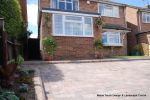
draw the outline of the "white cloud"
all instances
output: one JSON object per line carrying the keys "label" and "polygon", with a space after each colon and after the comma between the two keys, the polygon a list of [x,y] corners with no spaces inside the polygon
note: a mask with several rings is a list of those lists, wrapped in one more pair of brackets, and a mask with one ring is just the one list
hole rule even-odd
{"label": "white cloud", "polygon": [[31,34],[30,38],[37,38],[37,34],[33,34],[35,33]]}
{"label": "white cloud", "polygon": [[37,26],[37,20],[38,10],[38,6],[35,4],[27,4],[27,8],[28,16],[28,23],[34,26]]}

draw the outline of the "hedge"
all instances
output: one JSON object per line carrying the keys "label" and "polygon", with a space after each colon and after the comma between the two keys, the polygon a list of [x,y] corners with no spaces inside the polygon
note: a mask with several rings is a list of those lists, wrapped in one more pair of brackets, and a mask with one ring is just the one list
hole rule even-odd
{"label": "hedge", "polygon": [[23,22],[21,12],[21,10],[18,0],[0,0],[0,18],[4,18],[5,22],[5,32],[6,32],[11,36],[15,38],[19,38],[20,34],[21,35],[23,31]]}

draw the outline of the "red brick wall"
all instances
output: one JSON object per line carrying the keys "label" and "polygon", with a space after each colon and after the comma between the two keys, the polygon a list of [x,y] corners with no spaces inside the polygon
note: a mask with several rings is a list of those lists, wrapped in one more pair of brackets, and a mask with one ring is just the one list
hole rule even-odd
{"label": "red brick wall", "polygon": [[[54,56],[54,60],[72,59],[90,59],[94,58],[95,54],[95,50],[93,46],[94,40],[96,39],[100,39],[101,37],[101,32],[102,30],[98,28],[95,24],[95,19],[97,18],[93,18],[93,27],[94,37],[73,37],[61,36],[63,37],[58,36],[52,37],[56,40],[57,44],[57,47],[56,52]],[[105,56],[118,55],[126,55],[127,51],[126,44],[126,38],[125,36],[124,42],[124,46],[122,47],[115,47],[113,48],[109,47],[105,47],[103,51],[103,52]],[[120,7],[120,18],[104,17],[103,17],[106,22],[108,23],[117,24],[125,27],[126,26],[125,22],[124,9],[123,7]],[[50,38],[52,31],[52,17],[50,13],[50,15],[47,29],[44,23],[45,23],[44,15],[42,15],[42,20],[41,24],[42,26],[40,29],[42,30],[40,34],[42,34],[41,37],[42,38],[46,36],[49,36]],[[86,12],[93,12],[97,13],[97,3],[95,2],[91,2],[91,3],[89,6],[86,2],[86,0],[80,0],[80,10]],[[48,0],[43,0],[46,2],[41,5],[45,7],[45,5],[48,7],[50,3],[49,4]],[[44,54],[43,50],[42,53],[43,54]],[[42,46],[41,49],[42,51]]]}
{"label": "red brick wall", "polygon": [[102,17],[105,23],[109,23],[119,25],[123,27],[126,27],[125,16],[125,14],[124,7],[121,7],[120,5],[119,10],[119,18],[111,17]]}
{"label": "red brick wall", "polygon": [[138,13],[140,14],[140,17],[141,21],[140,19],[141,24],[140,22],[141,30],[140,31],[142,32],[145,31],[143,32],[148,31],[150,30],[150,23],[144,23],[142,19],[142,12]]}
{"label": "red brick wall", "polygon": [[131,30],[130,34],[129,32],[127,36],[128,46],[128,54],[131,55],[133,50],[133,49],[137,43],[136,34],[137,34],[139,29],[139,26],[138,19],[139,21],[138,16],[138,9],[136,8],[130,7],[126,7],[126,15],[127,27],[131,29]]}
{"label": "red brick wall", "polygon": [[39,5],[40,9],[44,7],[45,8],[49,8],[50,6],[50,1],[52,0],[39,0]]}
{"label": "red brick wall", "polygon": [[150,31],[149,33],[145,34],[147,33],[139,34],[137,37],[139,45],[140,43],[142,47],[142,51],[143,55],[148,56],[149,56],[150,51],[149,47],[150,41]]}
{"label": "red brick wall", "polygon": [[94,49],[93,44],[94,38],[73,37],[54,37],[54,38],[57,42],[57,47],[56,52],[54,58],[56,60],[72,59],[87,59],[94,58]]}

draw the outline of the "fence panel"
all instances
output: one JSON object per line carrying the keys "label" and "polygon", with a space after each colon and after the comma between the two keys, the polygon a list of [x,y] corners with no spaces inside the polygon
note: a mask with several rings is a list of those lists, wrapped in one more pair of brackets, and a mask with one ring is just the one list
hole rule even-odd
{"label": "fence panel", "polygon": [[0,65],[2,65],[2,37],[0,35]]}

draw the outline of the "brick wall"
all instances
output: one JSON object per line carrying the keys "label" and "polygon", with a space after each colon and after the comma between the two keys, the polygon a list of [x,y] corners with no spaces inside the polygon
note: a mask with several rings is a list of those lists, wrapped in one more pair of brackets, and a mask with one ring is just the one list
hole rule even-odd
{"label": "brick wall", "polygon": [[[98,28],[95,24],[95,19],[97,18],[93,18],[93,25],[94,37],[78,37],[58,36],[53,37],[56,41],[57,42],[57,46],[56,51],[54,56],[54,60],[74,59],[90,59],[94,58],[95,54],[95,49],[93,46],[94,40],[96,39],[100,39],[101,37],[102,30]],[[125,55],[127,54],[127,50],[126,35],[124,38],[124,46],[122,47],[115,47],[113,48],[109,47],[105,47],[103,51],[103,52],[105,56],[120,55]],[[49,14],[49,20],[47,26],[45,26],[45,22],[44,15],[45,13],[42,14],[41,23],[41,28],[40,26],[41,32],[40,31],[41,37],[41,44],[42,46],[42,38],[46,36],[50,37],[52,32],[52,14]],[[120,18],[116,18],[108,17],[109,18],[103,17],[106,23],[110,23],[120,25],[126,27],[125,20],[124,12],[124,8],[122,7],[120,7]],[[97,12],[97,4],[96,2],[92,2],[90,3],[92,4],[88,5],[85,0],[80,0],[80,10],[86,12]],[[44,0],[45,2],[41,5],[45,7],[45,4],[48,8],[49,4],[50,4],[48,0]],[[43,50],[41,45],[41,53],[43,54],[43,57],[46,57],[45,52],[44,54]]]}
{"label": "brick wall", "polygon": [[141,30],[139,31],[143,32],[148,31],[150,30],[150,23],[143,23],[142,16],[142,12],[139,13],[141,17],[140,16],[141,21],[140,19],[141,24],[140,22]]}
{"label": "brick wall", "polygon": [[44,7],[45,8],[49,8],[50,6],[50,0],[39,0],[39,5],[40,9]]}
{"label": "brick wall", "polygon": [[143,55],[148,56],[150,55],[149,52],[150,54],[150,47],[149,49],[150,41],[150,32],[148,33],[139,34],[137,37],[139,45],[140,44],[141,44],[143,53]]}
{"label": "brick wall", "polygon": [[133,50],[133,49],[137,43],[136,34],[137,34],[139,29],[138,14],[138,9],[136,8],[130,7],[126,7],[126,15],[127,27],[131,29],[131,30],[130,34],[129,32],[127,36],[128,46],[128,54],[131,55]]}

